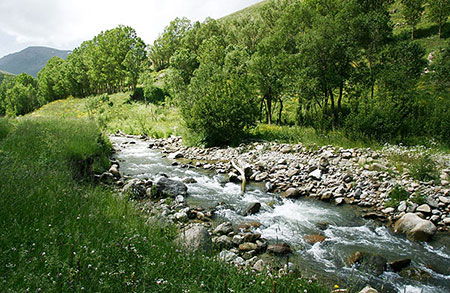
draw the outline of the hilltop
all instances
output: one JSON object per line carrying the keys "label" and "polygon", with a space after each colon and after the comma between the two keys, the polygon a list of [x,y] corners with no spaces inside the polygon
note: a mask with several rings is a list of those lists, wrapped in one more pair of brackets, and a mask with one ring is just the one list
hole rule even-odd
{"label": "hilltop", "polygon": [[32,76],[37,77],[37,73],[45,66],[48,60],[55,56],[57,56],[65,60],[71,51],[67,50],[59,50],[54,48],[34,46],[31,46],[19,52],[10,54],[1,58],[0,61],[0,70],[6,71],[15,74],[19,74],[24,72]]}

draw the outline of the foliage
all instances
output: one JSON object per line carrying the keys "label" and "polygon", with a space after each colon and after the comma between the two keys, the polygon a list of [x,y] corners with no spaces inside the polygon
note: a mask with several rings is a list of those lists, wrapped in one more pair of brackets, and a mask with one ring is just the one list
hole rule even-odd
{"label": "foliage", "polygon": [[7,115],[11,116],[22,115],[31,112],[39,106],[37,88],[38,88],[36,79],[24,73],[15,76],[9,80],[4,80],[0,86],[0,102],[2,105],[0,110],[3,109],[0,113],[3,112]]}
{"label": "foliage", "polygon": [[439,176],[436,163],[429,154],[425,154],[418,157],[416,160],[412,161],[409,167],[411,177],[419,181],[426,181],[435,180],[439,179]]}
{"label": "foliage", "polygon": [[389,193],[389,200],[386,205],[386,206],[393,207],[397,207],[400,203],[402,201],[409,199],[410,194],[403,187],[399,185],[395,185],[391,190]]}
{"label": "foliage", "polygon": [[439,39],[443,38],[442,37],[442,27],[443,25],[446,21],[450,12],[450,2],[446,0],[428,0],[428,18],[439,25]]}
{"label": "foliage", "polygon": [[411,38],[414,39],[414,31],[416,26],[420,21],[422,14],[424,10],[424,5],[425,1],[423,0],[401,0],[402,6],[402,13],[406,21],[412,28]]}
{"label": "foliage", "polygon": [[204,143],[208,145],[217,145],[234,143],[242,136],[243,132],[254,125],[256,118],[256,104],[252,97],[251,81],[246,68],[247,54],[244,49],[231,47],[223,48],[217,39],[212,39],[202,45],[200,56],[201,65],[195,72],[188,89],[188,93],[185,99],[181,101],[181,112],[186,124],[200,139]]}
{"label": "foliage", "polygon": [[192,25],[190,21],[186,18],[176,18],[167,26],[162,34],[154,41],[153,45],[149,47],[149,57],[152,63],[154,70],[158,71],[165,68],[169,65],[169,61],[171,57],[180,46],[181,40],[190,29],[191,29]]}

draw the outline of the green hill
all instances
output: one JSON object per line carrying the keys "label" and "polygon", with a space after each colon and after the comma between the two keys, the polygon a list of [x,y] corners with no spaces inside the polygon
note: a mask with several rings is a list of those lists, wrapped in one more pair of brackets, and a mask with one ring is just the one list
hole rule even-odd
{"label": "green hill", "polygon": [[257,13],[257,10],[265,4],[271,1],[272,0],[264,0],[258,3],[257,3],[245,8],[226,16],[220,19],[226,21],[238,20],[238,19],[251,16]]}
{"label": "green hill", "polygon": [[32,76],[37,77],[37,73],[45,66],[48,60],[55,56],[66,59],[68,55],[71,51],[67,50],[60,50],[52,48],[44,47],[33,46],[25,49],[19,52],[7,55],[0,59],[0,70],[6,71],[15,74],[19,74],[24,72]]}

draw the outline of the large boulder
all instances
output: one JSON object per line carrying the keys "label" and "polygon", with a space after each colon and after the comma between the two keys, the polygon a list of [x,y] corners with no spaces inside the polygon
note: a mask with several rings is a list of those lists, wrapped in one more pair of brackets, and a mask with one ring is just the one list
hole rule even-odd
{"label": "large boulder", "polygon": [[295,199],[299,197],[299,191],[295,188],[290,188],[281,194],[282,197],[291,199]]}
{"label": "large boulder", "polygon": [[166,178],[167,177],[161,177],[156,183],[156,195],[160,197],[171,197],[175,198],[177,195],[181,195],[186,196],[188,188],[187,187],[183,182]]}
{"label": "large boulder", "polygon": [[200,225],[195,225],[180,233],[179,237],[177,238],[177,242],[183,247],[191,251],[208,251],[212,248],[212,243],[211,238],[209,233],[205,227]]}
{"label": "large boulder", "polygon": [[131,198],[137,200],[146,198],[147,195],[145,186],[144,186],[143,182],[141,182],[136,180],[132,180],[126,184],[122,189],[122,193],[127,195]]}
{"label": "large boulder", "polygon": [[246,216],[255,214],[259,212],[261,207],[261,203],[257,202],[256,202],[249,204],[242,212],[242,213],[245,217]]}
{"label": "large boulder", "polygon": [[405,233],[408,238],[413,240],[420,241],[427,241],[432,238],[436,231],[436,227],[431,221],[420,218],[417,214],[412,213],[408,213],[403,216],[395,223],[394,228],[395,233]]}

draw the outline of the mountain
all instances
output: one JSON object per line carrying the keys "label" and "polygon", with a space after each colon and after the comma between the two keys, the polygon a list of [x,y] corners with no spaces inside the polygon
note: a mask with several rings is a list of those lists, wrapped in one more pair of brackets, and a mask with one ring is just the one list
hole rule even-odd
{"label": "mountain", "polygon": [[25,49],[19,52],[7,55],[0,59],[0,70],[6,71],[15,74],[19,74],[24,72],[32,76],[37,77],[37,73],[45,66],[48,60],[55,56],[66,59],[68,55],[71,51],[65,50],[60,50],[52,48],[44,47],[33,46]]}

